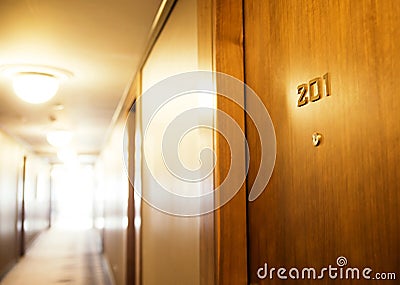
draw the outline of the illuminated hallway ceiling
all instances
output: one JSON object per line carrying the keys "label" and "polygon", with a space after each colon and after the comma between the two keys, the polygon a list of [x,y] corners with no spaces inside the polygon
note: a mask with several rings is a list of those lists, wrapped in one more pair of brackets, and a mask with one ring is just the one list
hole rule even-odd
{"label": "illuminated hallway ceiling", "polygon": [[73,133],[72,146],[79,154],[98,154],[106,138],[106,134],[110,126],[114,112],[130,81],[137,70],[146,48],[153,21],[162,0],[76,0],[72,1],[62,0],[1,0],[0,5],[0,69],[6,65],[15,64],[44,65],[66,70],[74,74],[68,80],[61,82],[60,88],[56,96],[49,101],[40,105],[25,103],[14,95],[10,78],[0,75],[0,128],[25,143],[35,152],[49,156],[54,161],[55,148],[49,145],[46,140],[46,133],[54,129],[70,129]]}

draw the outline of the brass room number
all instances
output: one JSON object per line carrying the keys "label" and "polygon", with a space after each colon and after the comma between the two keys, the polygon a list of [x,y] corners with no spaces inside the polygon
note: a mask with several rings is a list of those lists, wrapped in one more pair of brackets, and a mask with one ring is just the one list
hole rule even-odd
{"label": "brass room number", "polygon": [[329,74],[327,73],[321,77],[313,78],[315,79],[310,80],[308,84],[306,83],[300,84],[297,88],[298,99],[297,106],[300,107],[305,105],[310,102],[314,102],[320,99],[324,96],[330,96],[330,85]]}

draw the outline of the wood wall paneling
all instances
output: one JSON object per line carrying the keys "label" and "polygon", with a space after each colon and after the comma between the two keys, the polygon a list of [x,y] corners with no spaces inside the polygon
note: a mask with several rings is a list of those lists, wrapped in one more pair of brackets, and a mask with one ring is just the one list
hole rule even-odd
{"label": "wood wall paneling", "polygon": [[[125,130],[128,136],[128,161],[129,187],[128,210],[127,246],[127,267],[126,284],[141,284],[141,224],[135,222],[135,220],[141,220],[141,206],[142,202],[141,198],[137,193],[141,190],[134,187],[140,188],[140,183],[135,185],[135,179],[140,181],[140,175],[141,171],[140,162],[141,157],[136,150],[141,149],[140,142],[137,146],[137,137],[140,133],[140,106],[138,106],[136,104],[132,106],[127,116]],[[140,74],[138,74],[133,83],[129,93],[129,96],[133,102],[139,95],[141,91],[141,81]]]}
{"label": "wood wall paneling", "polygon": [[[213,0],[197,0],[197,18],[198,40],[198,62],[200,70],[205,70],[212,71],[213,69]],[[215,271],[216,258],[215,249],[215,238],[214,212],[201,215],[200,220],[200,285],[210,285],[215,284]],[[203,185],[202,193],[206,193],[213,188],[214,181],[210,181],[212,185]]]}
{"label": "wood wall paneling", "polygon": [[[400,128],[398,123],[400,111],[400,98],[397,91],[396,77],[400,72],[400,6],[396,0],[378,1],[303,1],[289,0],[281,1],[245,0],[245,61],[246,81],[262,99],[269,111],[275,126],[278,151],[274,173],[266,190],[256,201],[249,203],[249,280],[255,284],[286,284],[291,282],[276,279],[260,281],[256,275],[257,269],[267,261],[270,267],[280,266],[291,267],[313,266],[320,268],[330,264],[335,265],[338,256],[345,256],[352,267],[370,267],[376,272],[400,272],[399,247],[400,222],[399,217],[400,196],[398,182],[400,178],[399,162],[400,140]],[[331,95],[297,108],[297,86],[328,72],[331,80]],[[255,153],[258,146],[255,129],[248,122],[247,129],[251,152]],[[314,148],[311,137],[314,132],[321,132],[323,140],[320,146]],[[257,165],[256,160],[251,160],[249,182],[254,181]],[[326,277],[319,284],[331,284],[332,280]],[[356,284],[349,280],[340,280],[340,284]],[[312,281],[302,280],[300,284],[311,284]],[[385,284],[397,284],[396,281],[385,281]],[[377,281],[368,281],[372,284],[382,284]]]}
{"label": "wood wall paneling", "polygon": [[[142,213],[142,284],[200,284],[200,249],[199,245],[200,225],[200,217],[183,217],[163,212],[167,209],[157,209],[157,205],[143,202]],[[179,73],[197,70],[199,65],[198,56],[197,0],[177,1],[153,47],[142,69],[142,88],[144,92],[162,80]],[[173,191],[177,190],[181,193],[198,193],[199,189],[197,184],[190,185],[178,180],[168,172],[161,157],[158,143],[164,139],[162,131],[169,124],[177,113],[186,110],[196,102],[197,98],[193,100],[175,100],[170,104],[165,104],[152,123],[153,128],[147,128],[146,123],[153,114],[149,110],[149,106],[154,103],[154,99],[144,95],[141,101],[143,137],[146,133],[147,139],[143,144],[143,151],[142,168],[142,191],[144,197],[157,197],[158,191],[166,191],[161,187],[164,185]],[[192,153],[197,152],[200,139],[197,135],[197,129],[194,136],[190,139],[191,143],[180,149],[180,153],[186,162],[192,163],[194,157]],[[173,198],[167,202],[178,211],[183,208],[182,201]],[[156,181],[163,181],[162,186]]]}
{"label": "wood wall paneling", "polygon": [[[247,284],[247,248],[246,225],[246,190],[244,184],[240,190],[233,199],[215,212],[215,221],[216,279],[215,284]],[[233,1],[227,0],[213,0],[213,70],[219,72],[225,73],[243,81],[244,79],[243,56],[243,25],[242,0],[237,0]],[[221,136],[217,135],[215,140],[217,157],[214,187],[219,186],[224,179],[230,167],[230,153],[229,146]],[[245,125],[244,111],[235,104],[224,98],[218,95],[217,104],[217,108],[227,113],[230,117],[234,119],[243,130]],[[217,116],[216,121],[217,129],[221,127],[221,123]],[[218,93],[219,85],[222,82],[216,82]],[[243,158],[231,158],[234,159],[245,159]],[[225,189],[226,192],[232,189]]]}

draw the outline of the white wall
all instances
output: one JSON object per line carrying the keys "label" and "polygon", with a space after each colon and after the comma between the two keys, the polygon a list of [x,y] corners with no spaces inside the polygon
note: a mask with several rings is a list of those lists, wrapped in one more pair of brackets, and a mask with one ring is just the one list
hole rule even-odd
{"label": "white wall", "polygon": [[24,224],[25,230],[25,247],[29,247],[33,240],[44,230],[48,228],[50,220],[50,166],[46,161],[31,153],[19,142],[1,131],[0,132],[0,278],[18,260],[21,249],[22,209],[24,156],[26,156],[25,187],[25,220]]}
{"label": "white wall", "polygon": [[17,260],[19,247],[18,243],[17,222],[17,216],[18,212],[17,205],[18,188],[19,188],[18,182],[22,183],[22,170],[24,153],[22,148],[9,137],[1,132],[0,133],[0,278]]}
{"label": "white wall", "polygon": [[104,219],[103,240],[104,253],[110,265],[116,285],[125,285],[127,255],[126,257],[127,245],[127,214],[128,206],[129,184],[123,160],[123,124],[119,124],[115,128],[107,144],[101,154],[95,165],[96,177],[96,203],[105,203],[102,205],[94,205],[100,209],[95,209],[96,217],[100,219],[99,215],[103,215]]}
{"label": "white wall", "polygon": [[[147,203],[143,203],[142,210],[142,272],[143,284],[147,285],[164,284],[188,284],[195,285],[200,283],[199,241],[200,231],[199,217],[184,217],[174,216],[159,210]],[[148,110],[153,102],[155,98],[147,97],[145,92],[158,82],[170,76],[180,73],[199,69],[198,55],[197,0],[180,0],[176,5],[142,70],[142,115],[142,122],[146,122],[154,114]],[[192,94],[190,98],[184,98],[178,99],[166,105],[157,113],[148,129],[146,123],[142,123],[143,140],[142,173],[142,189],[144,197],[158,196],[160,191],[164,191],[157,181],[162,181],[163,186],[176,193],[192,195],[198,195],[203,187],[202,183],[213,184],[208,181],[204,181],[200,183],[186,183],[170,174],[163,160],[161,153],[161,143],[163,139],[163,132],[170,122],[182,111],[204,104],[198,94]],[[200,167],[199,155],[204,145],[212,147],[212,133],[197,129],[190,132],[182,139],[179,151],[179,155],[183,164],[192,170]],[[166,201],[174,210],[184,206],[180,201],[173,199]],[[199,121],[205,118],[198,118]]]}

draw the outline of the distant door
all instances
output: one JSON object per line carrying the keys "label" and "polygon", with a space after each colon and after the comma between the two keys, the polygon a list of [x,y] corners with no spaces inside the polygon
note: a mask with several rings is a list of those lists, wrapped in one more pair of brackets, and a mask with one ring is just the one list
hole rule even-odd
{"label": "distant door", "polygon": [[25,188],[26,166],[26,156],[24,156],[23,159],[22,169],[19,175],[18,182],[18,197],[17,201],[18,209],[17,226],[18,242],[19,246],[18,247],[18,255],[22,257],[25,253],[25,231],[24,227],[25,215]]}
{"label": "distant door", "polygon": [[[400,5],[398,0],[358,1],[343,0],[323,1],[309,1],[287,0],[281,1],[245,0],[245,72],[247,84],[255,90],[269,110],[275,128],[277,141],[277,157],[274,173],[265,191],[256,201],[248,203],[249,243],[249,275],[251,284],[291,284],[289,270],[296,267],[300,273],[303,267],[315,267],[320,277],[322,267],[337,267],[338,275],[334,283],[326,271],[318,284],[356,284],[346,279],[347,269],[356,268],[371,268],[373,272],[364,272],[372,279],[393,279],[392,271],[400,278],[400,96],[398,77],[400,73]],[[259,144],[254,128],[248,121],[247,129],[251,152],[249,183],[253,181],[258,169],[257,152]],[[280,276],[287,276],[289,280],[281,280],[276,273],[281,266],[288,270]],[[295,284],[316,284],[307,277]],[[265,276],[265,262],[269,269],[276,268],[274,272]],[[385,281],[385,284],[398,284],[398,281]],[[296,270],[292,270],[292,276],[296,277]],[[370,284],[379,284],[383,281],[375,281]]]}

